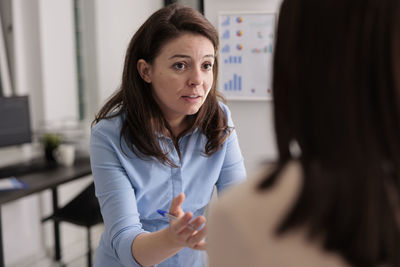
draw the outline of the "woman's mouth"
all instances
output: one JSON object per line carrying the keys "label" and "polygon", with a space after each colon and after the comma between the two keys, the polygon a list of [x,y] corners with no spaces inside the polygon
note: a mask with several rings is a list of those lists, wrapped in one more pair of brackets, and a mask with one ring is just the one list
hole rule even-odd
{"label": "woman's mouth", "polygon": [[188,102],[193,103],[198,103],[196,102],[200,101],[201,97],[200,95],[186,95],[181,97],[183,98],[183,99]]}
{"label": "woman's mouth", "polygon": [[184,98],[188,98],[193,99],[201,97],[198,95],[186,95],[188,96],[183,96]]}

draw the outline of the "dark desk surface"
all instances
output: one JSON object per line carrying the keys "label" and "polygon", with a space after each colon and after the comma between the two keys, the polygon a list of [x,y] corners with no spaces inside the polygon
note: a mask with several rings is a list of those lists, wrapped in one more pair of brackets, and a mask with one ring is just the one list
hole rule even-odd
{"label": "dark desk surface", "polygon": [[59,166],[30,174],[26,174],[15,177],[27,184],[27,188],[0,192],[0,205],[47,189],[51,189],[55,188],[59,185],[82,177],[91,174],[90,160],[88,156],[83,156],[77,158],[73,166]]}

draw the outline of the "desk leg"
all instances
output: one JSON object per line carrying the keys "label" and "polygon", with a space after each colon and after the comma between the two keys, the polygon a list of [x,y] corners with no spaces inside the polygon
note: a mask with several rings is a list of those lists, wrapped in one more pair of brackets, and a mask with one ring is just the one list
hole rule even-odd
{"label": "desk leg", "polygon": [[0,208],[0,267],[4,267],[5,265],[4,261],[3,248],[2,232],[1,211],[1,205]]}
{"label": "desk leg", "polygon": [[[60,237],[59,222],[58,222],[55,220],[53,220],[54,226],[54,237],[55,255],[55,259],[56,261],[60,261],[61,257],[60,242]],[[57,188],[53,188],[52,191],[53,212],[53,215],[58,209],[58,192]]]}

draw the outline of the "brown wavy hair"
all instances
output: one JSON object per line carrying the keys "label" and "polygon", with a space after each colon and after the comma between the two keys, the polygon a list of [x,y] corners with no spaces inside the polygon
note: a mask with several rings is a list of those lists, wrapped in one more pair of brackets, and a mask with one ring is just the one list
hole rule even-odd
{"label": "brown wavy hair", "polygon": [[273,79],[275,123],[280,165],[275,173],[264,180],[259,189],[268,189],[274,180],[279,179],[279,169],[294,156],[290,153],[291,142],[296,141],[301,151],[300,159],[304,172],[304,182],[297,202],[281,224],[277,232],[281,234],[301,226],[308,228],[310,238],[321,239],[324,249],[340,254],[353,266],[371,267],[383,265],[400,267],[400,63],[400,0],[283,0],[280,12],[274,61]]}
{"label": "brown wavy hair", "polygon": [[[204,153],[209,157],[220,149],[232,130],[227,124],[227,117],[217,100],[225,101],[216,88],[218,75],[218,60],[217,53],[219,46],[218,34],[216,29],[204,16],[194,9],[176,4],[172,4],[160,9],[150,16],[134,35],[129,44],[126,54],[121,86],[101,109],[92,123],[92,127],[101,120],[118,116],[124,113],[124,118],[120,134],[121,139],[125,141],[129,149],[141,158],[148,157],[154,157],[164,164],[177,167],[169,158],[165,138],[159,140],[159,134],[172,137],[179,155],[178,139],[186,133],[197,128],[207,137]],[[216,54],[213,69],[213,84],[205,101],[197,113],[193,115],[187,115],[191,126],[175,138],[170,128],[152,94],[151,86],[142,79],[137,69],[137,60],[142,59],[151,64],[158,55],[163,47],[170,41],[186,33],[198,34],[207,38],[212,42]]]}

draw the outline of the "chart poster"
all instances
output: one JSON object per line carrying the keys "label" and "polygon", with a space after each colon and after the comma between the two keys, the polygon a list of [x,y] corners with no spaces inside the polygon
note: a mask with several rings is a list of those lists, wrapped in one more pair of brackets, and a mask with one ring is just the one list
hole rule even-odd
{"label": "chart poster", "polygon": [[274,41],[276,17],[275,13],[252,13],[224,12],[219,14],[218,21],[218,28],[220,40],[220,46],[219,57],[220,67],[218,88],[228,100],[272,100],[272,63],[274,47]]}

